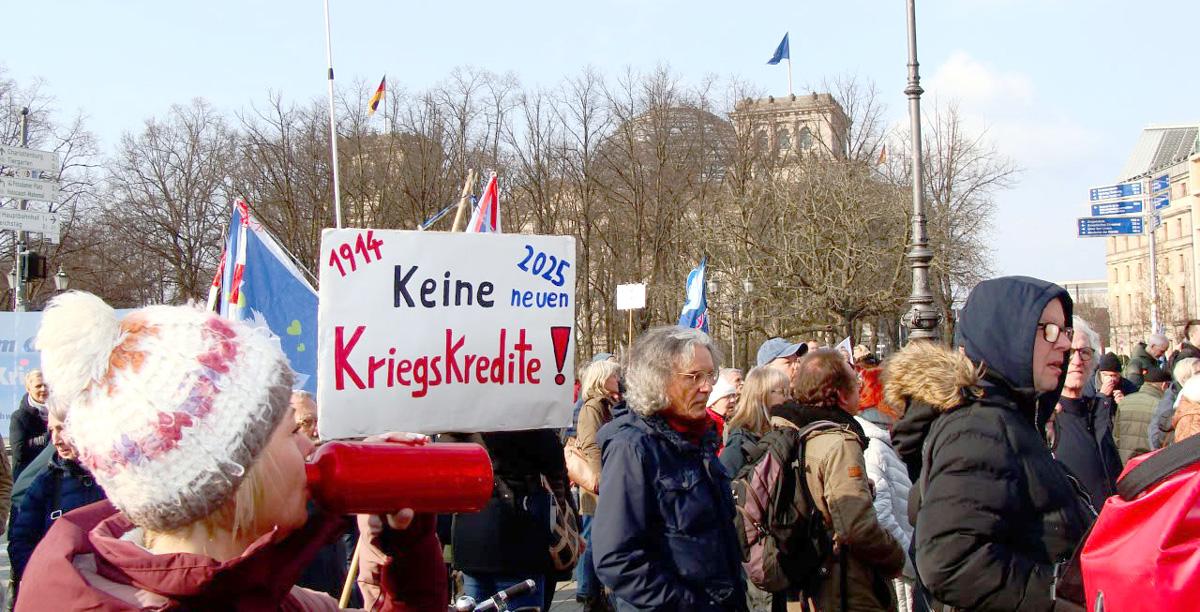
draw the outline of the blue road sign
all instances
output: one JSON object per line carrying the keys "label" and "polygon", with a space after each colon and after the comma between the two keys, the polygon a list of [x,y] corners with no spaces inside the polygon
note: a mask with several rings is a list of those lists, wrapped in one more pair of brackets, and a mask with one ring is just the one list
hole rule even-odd
{"label": "blue road sign", "polygon": [[1096,201],[1129,197],[1141,195],[1143,191],[1142,183],[1138,182],[1134,182],[1098,187],[1090,189],[1089,193],[1091,201]]}
{"label": "blue road sign", "polygon": [[1152,180],[1150,189],[1152,194],[1168,189],[1170,184],[1170,180],[1169,175],[1164,174]]}
{"label": "blue road sign", "polygon": [[1168,193],[1162,193],[1151,197],[1152,204],[1154,210],[1159,210],[1169,206],[1170,202]]}
{"label": "blue road sign", "polygon": [[1162,226],[1162,217],[1160,213],[1156,212],[1151,215],[1151,231],[1155,231]]}
{"label": "blue road sign", "polygon": [[1106,216],[1135,214],[1143,212],[1143,200],[1127,200],[1108,203],[1094,204],[1091,207],[1093,216]]}
{"label": "blue road sign", "polygon": [[1143,219],[1139,217],[1086,217],[1078,219],[1078,236],[1083,237],[1143,234]]}

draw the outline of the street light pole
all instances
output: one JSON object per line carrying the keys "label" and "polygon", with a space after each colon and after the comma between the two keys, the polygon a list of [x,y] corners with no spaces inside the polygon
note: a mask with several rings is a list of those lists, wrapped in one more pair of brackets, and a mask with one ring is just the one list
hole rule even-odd
{"label": "street light pole", "polygon": [[920,98],[924,90],[920,87],[919,66],[917,61],[916,38],[915,0],[907,0],[908,56],[908,82],[904,93],[908,96],[911,130],[912,184],[913,188],[912,245],[907,255],[912,271],[912,291],[908,301],[911,307],[902,319],[909,332],[909,339],[937,340],[940,336],[940,314],[933,304],[933,297],[930,290],[928,269],[934,253],[928,247],[924,198]]}
{"label": "street light pole", "polygon": [[[14,312],[22,312],[26,310],[22,277],[22,254],[25,244],[25,232],[18,230],[14,230],[14,264],[15,278],[12,286],[14,293]],[[29,134],[28,118],[30,111],[28,106],[21,109],[20,129],[21,147],[27,149]],[[21,199],[18,204],[19,210],[25,210],[27,206],[27,200]]]}

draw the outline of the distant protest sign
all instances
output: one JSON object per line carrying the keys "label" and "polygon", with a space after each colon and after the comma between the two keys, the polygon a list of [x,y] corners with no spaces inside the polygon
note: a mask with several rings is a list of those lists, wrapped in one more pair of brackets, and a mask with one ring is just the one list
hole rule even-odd
{"label": "distant protest sign", "polygon": [[318,405],[320,434],[325,439],[365,436],[392,430],[428,433],[519,430],[570,425],[573,382],[573,334],[575,298],[575,245],[572,237],[418,232],[390,230],[328,229],[322,234],[319,303]]}

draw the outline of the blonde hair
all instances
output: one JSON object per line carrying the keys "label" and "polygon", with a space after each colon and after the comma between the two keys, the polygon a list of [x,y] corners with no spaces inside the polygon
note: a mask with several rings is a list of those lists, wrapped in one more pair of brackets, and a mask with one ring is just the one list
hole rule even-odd
{"label": "blonde hair", "polygon": [[581,390],[580,397],[585,401],[598,397],[606,397],[609,392],[605,388],[605,384],[609,378],[620,373],[620,367],[618,363],[606,360],[590,364],[585,370],[581,384]]}
{"label": "blonde hair", "polygon": [[742,393],[731,418],[725,428],[726,438],[732,429],[741,428],[760,435],[765,433],[771,429],[767,408],[770,391],[779,387],[789,388],[790,380],[781,370],[768,366],[759,366],[750,370],[745,379]]}

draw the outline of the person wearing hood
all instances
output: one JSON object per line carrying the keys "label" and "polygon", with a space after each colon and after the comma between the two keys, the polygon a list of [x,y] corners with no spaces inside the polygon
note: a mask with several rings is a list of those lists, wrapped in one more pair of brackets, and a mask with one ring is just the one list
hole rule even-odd
{"label": "person wearing hood", "polygon": [[1060,399],[1046,429],[1048,442],[1054,456],[1076,476],[1087,493],[1093,506],[1099,508],[1108,497],[1116,493],[1116,480],[1123,466],[1112,433],[1112,413],[1105,407],[1103,397],[1085,392],[1100,350],[1099,336],[1084,319],[1076,316],[1073,320],[1072,350]]}
{"label": "person wearing hood", "polygon": [[864,454],[869,441],[864,428],[854,417],[859,407],[859,385],[856,373],[836,349],[817,349],[801,358],[794,388],[795,400],[770,408],[772,427],[799,429],[820,421],[830,422],[839,426],[810,432],[803,440],[805,483],[835,545],[816,593],[803,593],[815,602],[817,610],[827,612],[845,609],[859,611],[892,610],[894,594],[889,580],[899,575],[905,563],[903,550],[895,537],[885,528],[876,512]]}
{"label": "person wearing hood", "polygon": [[891,436],[914,484],[908,512],[915,517],[914,545],[918,584],[938,602],[962,609],[1044,611],[1056,607],[1055,583],[1096,516],[1080,486],[1050,454],[1042,430],[1058,399],[1066,373],[1066,355],[1071,345],[1072,300],[1066,290],[1049,282],[1026,277],[1005,277],[983,281],[970,292],[956,329],[956,349],[929,342],[913,342],[889,359],[885,369],[885,403],[905,409]]}
{"label": "person wearing hood", "polygon": [[1145,381],[1138,392],[1126,397],[1120,402],[1115,423],[1114,438],[1117,444],[1122,462],[1128,462],[1131,458],[1150,451],[1149,439],[1148,435],[1154,412],[1158,404],[1163,400],[1165,391],[1171,383],[1171,375],[1156,366],[1152,366],[1144,372]]}
{"label": "person wearing hood", "polygon": [[[64,429],[80,462],[108,494],[108,501],[85,506],[57,519],[26,565],[16,612],[44,610],[50,602],[69,602],[73,609],[116,611],[155,609],[228,610],[337,610],[337,602],[328,595],[294,586],[297,579],[319,549],[343,531],[341,516],[308,514],[305,458],[314,448],[296,425],[289,402],[294,377],[278,341],[260,329],[189,306],[149,306],[122,316],[94,295],[74,291],[57,296],[44,313],[37,339],[52,405],[69,406]],[[447,582],[432,515],[415,515],[409,508],[385,515],[360,516],[360,586],[369,609],[445,610]],[[371,441],[423,445],[427,436],[391,433]]]}
{"label": "person wearing hood", "polygon": [[718,349],[704,331],[676,326],[660,326],[647,331],[632,344],[625,367],[627,411],[604,426],[597,435],[602,454],[601,491],[592,526],[593,559],[599,580],[613,591],[617,611],[643,610],[744,611],[748,607],[738,537],[734,529],[734,508],[730,479],[716,459],[717,437],[707,418],[706,401],[717,379]]}

